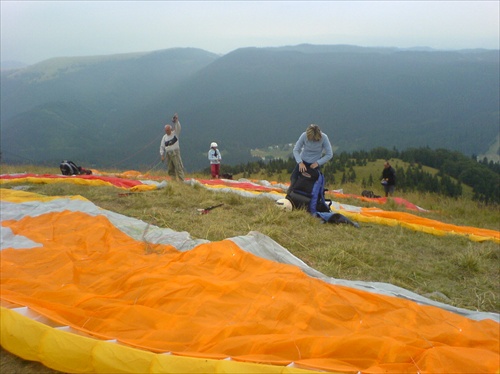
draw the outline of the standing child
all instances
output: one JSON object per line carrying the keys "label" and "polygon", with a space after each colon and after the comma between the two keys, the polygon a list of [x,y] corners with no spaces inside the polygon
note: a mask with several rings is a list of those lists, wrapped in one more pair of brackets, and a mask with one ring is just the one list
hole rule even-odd
{"label": "standing child", "polygon": [[221,156],[220,151],[216,148],[218,147],[217,143],[213,142],[212,142],[210,146],[210,150],[208,152],[208,158],[210,162],[211,170],[211,174],[212,178],[214,178],[218,179],[220,175],[220,170]]}

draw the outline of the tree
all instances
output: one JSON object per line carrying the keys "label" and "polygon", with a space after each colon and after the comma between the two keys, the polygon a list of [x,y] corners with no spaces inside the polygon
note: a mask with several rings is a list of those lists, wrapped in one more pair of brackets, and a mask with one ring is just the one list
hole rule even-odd
{"label": "tree", "polygon": [[344,172],[342,176],[341,184],[346,184],[348,180],[348,179],[345,172]]}
{"label": "tree", "polygon": [[349,170],[348,180],[350,183],[354,183],[356,180],[356,174],[353,167],[351,166]]}
{"label": "tree", "polygon": [[370,186],[370,187],[374,185],[373,177],[371,173],[370,174],[368,180],[368,186]]}

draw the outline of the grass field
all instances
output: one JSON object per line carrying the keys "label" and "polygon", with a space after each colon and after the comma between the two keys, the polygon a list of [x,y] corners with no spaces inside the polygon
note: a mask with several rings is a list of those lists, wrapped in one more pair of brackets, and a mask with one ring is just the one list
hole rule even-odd
{"label": "grass field", "polygon": [[[93,187],[68,184],[29,184],[29,191],[51,196],[68,195],[82,195],[100,207],[162,227],[189,232],[192,237],[216,241],[257,231],[267,235],[315,269],[331,277],[343,279],[384,282],[390,283],[454,306],[478,311],[500,312],[500,245],[490,241],[480,243],[471,241],[466,238],[452,235],[436,236],[400,227],[374,224],[362,224],[360,229],[345,225],[322,225],[316,219],[302,211],[285,212],[278,210],[272,200],[245,198],[235,194],[214,192],[199,186],[190,186],[179,183],[169,183],[165,189],[120,196],[121,190],[111,187]],[[500,226],[499,208],[482,206],[468,198],[450,199],[431,194],[401,194],[396,194],[431,212],[410,213],[448,223],[497,230]],[[44,371],[30,371],[32,364],[12,357],[2,350],[2,373],[31,373]],[[60,173],[54,169],[29,166],[17,167],[2,165],[1,173],[29,172],[42,173]],[[330,189],[343,188],[346,193],[359,194],[362,189],[359,184],[337,186],[326,186]],[[221,203],[225,204],[206,215],[199,215],[196,209]],[[283,175],[254,176],[258,179],[276,180],[285,179]],[[395,204],[387,204],[379,207],[386,210],[407,210]],[[369,206],[369,204],[354,199],[342,201],[347,204]],[[16,184],[7,184],[2,188],[14,188]]]}

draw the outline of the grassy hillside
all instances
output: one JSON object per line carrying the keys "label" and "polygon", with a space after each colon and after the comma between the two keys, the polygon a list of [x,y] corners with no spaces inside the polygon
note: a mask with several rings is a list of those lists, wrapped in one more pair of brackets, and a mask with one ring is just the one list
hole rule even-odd
{"label": "grassy hillside", "polygon": [[[477,243],[458,236],[436,236],[396,226],[388,226],[373,224],[361,224],[360,230],[351,226],[322,224],[303,211],[284,212],[276,208],[273,200],[246,198],[234,194],[209,191],[202,187],[170,182],[165,190],[119,195],[123,191],[110,187],[92,187],[61,184],[29,185],[29,191],[49,195],[82,195],[100,207],[162,227],[189,232],[193,238],[200,238],[216,241],[257,231],[269,236],[312,267],[331,277],[342,279],[385,282],[402,287],[435,300],[466,309],[500,313],[500,270],[498,266],[500,258],[500,246],[492,242]],[[429,194],[401,194],[396,191],[397,195],[432,211],[413,214],[449,223],[498,230],[499,222],[498,208],[485,208],[466,198],[451,199]],[[40,366],[32,371],[32,365],[2,352],[2,372],[39,373]],[[1,165],[1,173],[27,172],[46,173],[60,173],[54,168],[42,168],[31,166],[15,166]],[[206,215],[199,215],[196,209],[221,203],[225,204]],[[286,181],[287,175],[253,176],[259,179]],[[359,185],[347,185],[343,188],[350,193],[359,193],[363,188]],[[395,203],[378,207],[388,210],[406,210]],[[345,199],[344,203],[355,205],[370,205],[354,199]],[[156,172],[156,176],[166,176],[165,172]],[[10,188],[17,186],[9,184],[1,187]],[[339,186],[326,186],[333,190]],[[10,367],[4,367],[4,362],[9,363]]]}
{"label": "grassy hillside", "polygon": [[[168,227],[177,231],[187,231],[194,237],[213,241],[239,235],[245,235],[250,231],[259,231],[271,237],[314,268],[332,277],[339,278],[389,282],[421,294],[438,291],[450,297],[450,304],[461,307],[486,311],[500,311],[500,299],[498,293],[499,270],[496,261],[500,255],[498,243],[476,243],[463,238],[452,236],[439,237],[402,228],[371,224],[358,230],[346,226],[322,225],[301,210],[286,214],[276,209],[273,200],[245,198],[231,194],[211,192],[201,187],[192,187],[182,184],[170,183],[166,189],[145,193],[138,193],[118,198],[118,190],[110,187],[97,188],[62,184],[32,185],[30,191],[51,195],[82,195],[101,207],[163,227]],[[409,194],[396,194],[432,212],[411,213],[449,223],[498,230],[499,219],[498,208],[483,208],[468,199],[448,199],[437,195],[413,193]],[[215,210],[206,216],[197,216],[196,208],[217,204],[224,203],[223,207]],[[36,170],[44,169],[2,166],[2,173]],[[344,185],[344,192],[358,194],[363,190],[359,184]],[[286,175],[254,176],[270,180],[285,179]],[[402,207],[388,203],[383,209],[406,211]],[[344,202],[356,205],[368,204],[352,199]],[[45,172],[60,173],[52,167]],[[332,190],[340,186],[326,186]],[[166,175],[162,170],[157,175]]]}
{"label": "grassy hillside", "polygon": [[[351,155],[345,158],[352,167],[352,171],[356,174],[355,183],[343,183],[343,177],[351,173],[350,167],[347,167],[345,161],[338,162],[339,155],[334,154],[333,162],[338,166],[331,168],[331,161],[324,170],[324,172],[331,184],[330,189],[344,189],[347,193],[360,194],[365,189],[373,191],[375,195],[382,195],[384,191],[379,182],[380,181],[385,159],[381,158],[375,159],[365,156],[362,163],[358,163],[355,157]],[[279,159],[285,162],[293,157],[292,152],[293,144],[271,146],[263,149],[256,149],[252,150],[252,155],[258,159],[267,160]],[[289,182],[289,176],[287,172],[283,171],[279,174],[269,175],[265,170],[258,175],[262,179],[266,179],[272,175],[277,182]],[[405,162],[398,158],[391,158],[391,164],[397,170],[406,170],[415,163]],[[439,169],[422,165],[418,167],[422,172],[432,176],[440,175]],[[462,192],[461,196],[468,198],[473,198],[473,188],[465,184],[461,184]],[[451,177],[452,183],[458,183],[456,178]],[[466,171],[463,165],[461,171]],[[414,190],[411,188],[405,188],[405,190]],[[223,164],[223,169],[227,167]],[[344,159],[344,155],[340,155]]]}

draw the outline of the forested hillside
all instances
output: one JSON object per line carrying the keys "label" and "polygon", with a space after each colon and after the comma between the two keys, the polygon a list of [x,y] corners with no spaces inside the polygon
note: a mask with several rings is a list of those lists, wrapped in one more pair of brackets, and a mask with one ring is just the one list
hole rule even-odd
{"label": "forested hillside", "polygon": [[494,50],[448,51],[416,51],[391,48],[366,48],[350,46],[324,46],[302,45],[296,47],[239,49],[223,56],[195,49],[171,49],[152,53],[49,60],[26,68],[1,72],[1,138],[2,158],[6,161],[57,164],[64,158],[92,167],[150,168],[159,161],[158,150],[164,127],[174,112],[179,113],[182,126],[181,145],[184,164],[188,171],[200,170],[207,165],[206,153],[212,140],[218,142],[226,164],[233,165],[253,160],[249,150],[277,144],[293,143],[309,123],[317,123],[330,137],[336,153],[381,147],[404,149],[415,147],[445,148],[469,155],[486,153],[494,145],[499,133],[499,52]]}
{"label": "forested hillside", "polygon": [[[371,189],[379,187],[382,170],[382,161],[375,171],[370,170],[367,177],[360,178],[356,171],[378,160],[399,160],[405,163],[406,167],[398,166],[396,161],[392,163],[396,170],[398,191],[407,192],[414,191],[435,193],[450,197],[458,197],[463,195],[463,184],[472,187],[473,199],[486,204],[500,204],[500,164],[483,160],[477,161],[475,157],[467,157],[459,152],[442,149],[433,150],[427,147],[419,148],[412,148],[402,151],[380,147],[367,151],[343,152],[337,155],[322,168],[327,184],[340,186],[346,183],[360,183],[364,188]],[[261,160],[233,166],[223,166],[223,172],[249,176],[258,173],[263,173],[270,175],[284,171],[289,176],[295,166],[296,161],[291,157],[287,159],[274,159],[267,162]],[[423,165],[435,169],[435,173],[424,170]]]}

